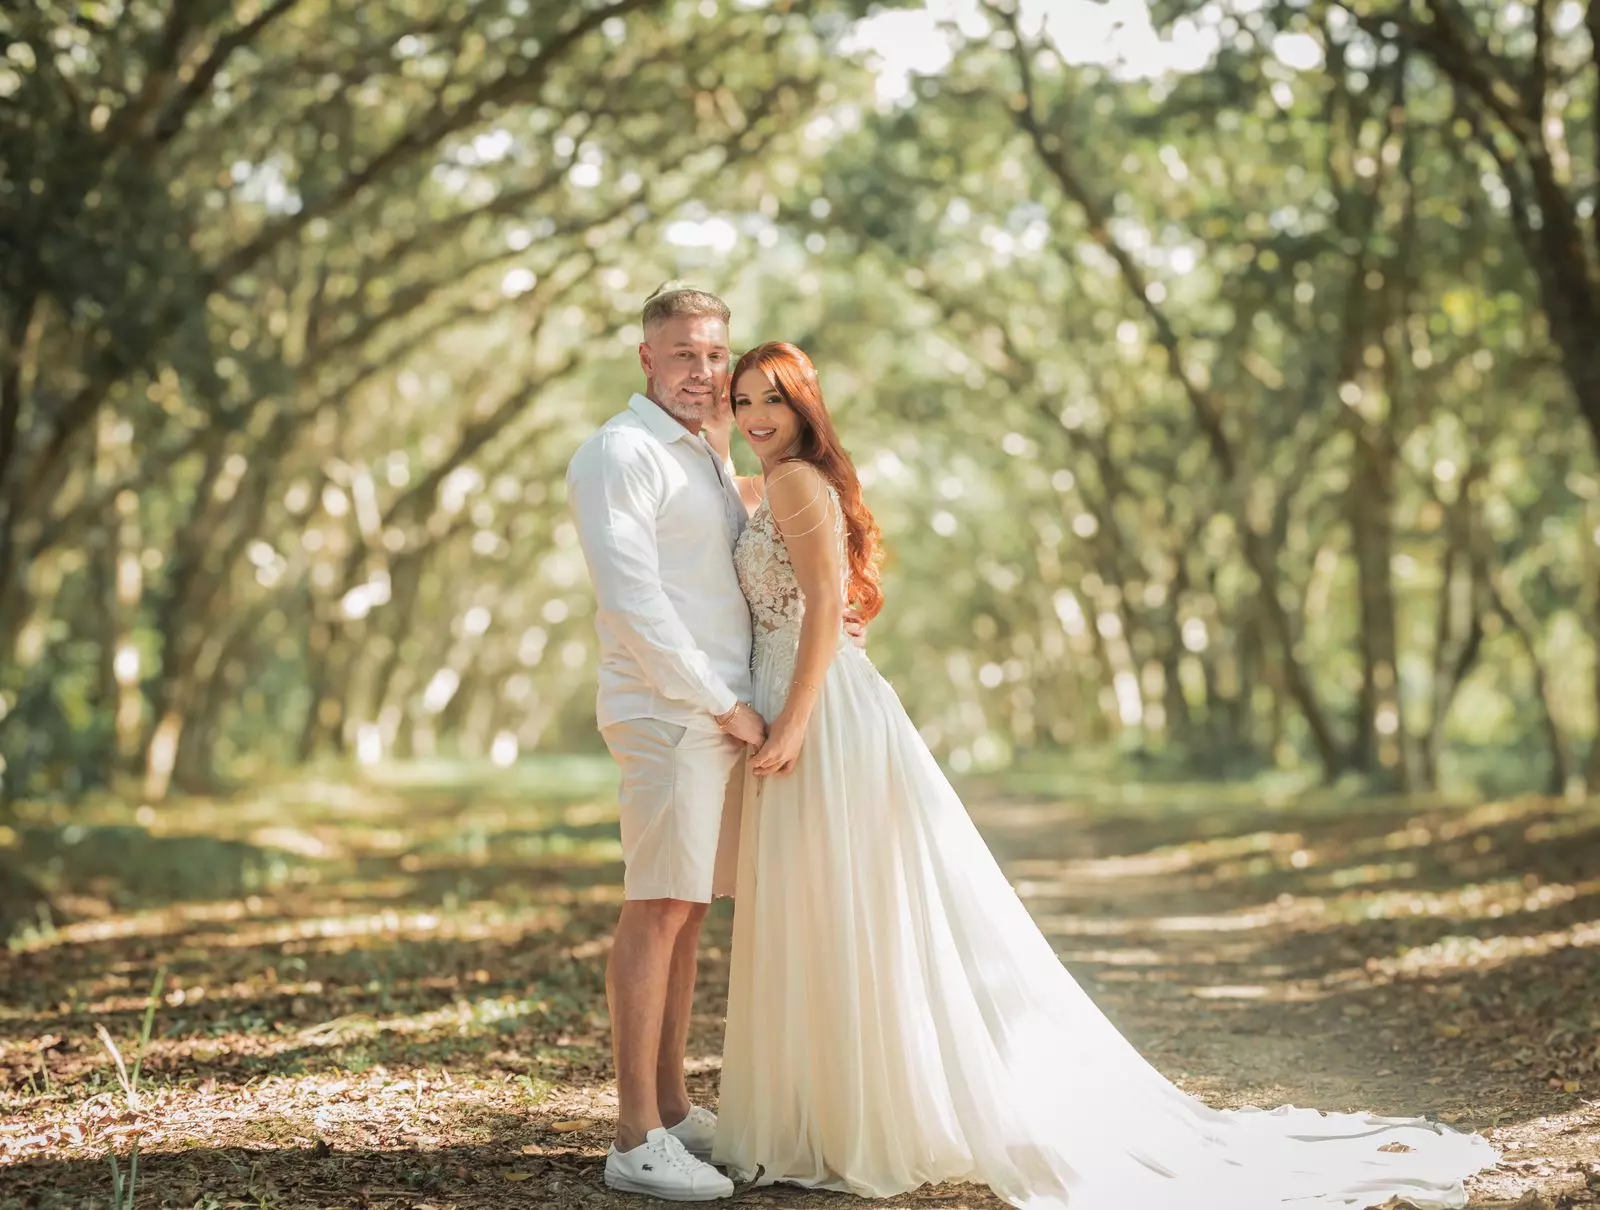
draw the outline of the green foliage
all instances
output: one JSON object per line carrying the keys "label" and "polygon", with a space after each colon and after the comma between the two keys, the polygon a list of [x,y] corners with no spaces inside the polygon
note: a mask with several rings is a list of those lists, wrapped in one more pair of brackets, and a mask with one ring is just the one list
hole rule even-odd
{"label": "green foliage", "polygon": [[1176,67],[1088,54],[1029,5],[982,4],[948,30],[949,60],[896,94],[862,45],[886,6],[860,3],[357,4],[352,0],[66,6],[30,0],[0,32],[0,798],[85,791],[135,778],[149,797],[325,757],[513,759],[532,750],[592,750],[592,610],[561,484],[570,451],[639,384],[631,349],[639,300],[665,276],[698,277],[734,303],[736,344],[784,336],[813,352],[890,544],[889,603],[871,645],[939,753],[963,769],[1062,746],[1131,755],[1143,775],[1241,776],[1300,769],[1383,784],[1561,788],[1600,781],[1595,656],[1599,613],[1600,247],[1595,247],[1593,45],[1566,6],[1517,19],[1494,4],[1155,4],[1154,21],[1209,57]]}

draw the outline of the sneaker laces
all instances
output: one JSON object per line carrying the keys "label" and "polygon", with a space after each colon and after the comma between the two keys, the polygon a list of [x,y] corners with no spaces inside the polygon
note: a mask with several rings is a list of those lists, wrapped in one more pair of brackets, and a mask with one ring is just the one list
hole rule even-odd
{"label": "sneaker laces", "polygon": [[658,1153],[666,1164],[684,1172],[694,1172],[703,1166],[701,1161],[695,1159],[675,1136],[668,1133],[659,1141],[660,1145]]}

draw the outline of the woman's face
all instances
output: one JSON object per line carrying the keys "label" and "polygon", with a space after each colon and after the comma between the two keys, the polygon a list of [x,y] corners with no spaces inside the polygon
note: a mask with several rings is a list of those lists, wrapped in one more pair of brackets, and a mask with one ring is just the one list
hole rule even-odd
{"label": "woman's face", "polygon": [[792,448],[800,435],[800,419],[760,367],[753,366],[745,371],[733,385],[732,395],[735,419],[742,433],[764,463],[780,458]]}

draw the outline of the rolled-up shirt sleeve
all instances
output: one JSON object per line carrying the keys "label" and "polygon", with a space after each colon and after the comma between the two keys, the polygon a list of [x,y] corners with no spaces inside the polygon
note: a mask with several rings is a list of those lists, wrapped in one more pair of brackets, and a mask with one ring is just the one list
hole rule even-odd
{"label": "rolled-up shirt sleeve", "polygon": [[573,460],[567,475],[569,501],[595,590],[601,620],[610,624],[657,692],[715,715],[726,713],[739,701],[689,632],[662,588],[655,519],[665,486],[659,469],[626,441],[604,440],[587,445]]}

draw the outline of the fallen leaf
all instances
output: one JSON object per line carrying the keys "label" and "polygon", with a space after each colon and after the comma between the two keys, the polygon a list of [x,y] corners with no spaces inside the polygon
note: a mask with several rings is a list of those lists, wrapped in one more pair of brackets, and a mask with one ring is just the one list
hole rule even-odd
{"label": "fallen leaf", "polygon": [[1581,1091],[1581,1085],[1580,1081],[1574,1080],[1568,1080],[1563,1083],[1562,1087],[1564,1092],[1571,1093],[1577,1093]]}
{"label": "fallen leaf", "polygon": [[527,1155],[541,1155],[545,1154],[543,1147],[537,1144],[530,1144],[525,1146],[521,1149],[521,1153]]}
{"label": "fallen leaf", "polygon": [[520,1182],[530,1180],[533,1174],[529,1173],[507,1172],[502,1174],[504,1180],[512,1182]]}
{"label": "fallen leaf", "polygon": [[1460,1038],[1465,1032],[1461,1026],[1444,1023],[1438,1023],[1435,1028],[1437,1033],[1446,1038]]}
{"label": "fallen leaf", "polygon": [[1391,1142],[1378,1148],[1379,1152],[1394,1153],[1406,1153],[1414,1150],[1409,1146],[1400,1142]]}
{"label": "fallen leaf", "polygon": [[571,1133],[590,1129],[596,1124],[592,1121],[585,1119],[575,1119],[553,1123],[550,1128],[553,1132],[562,1133]]}

